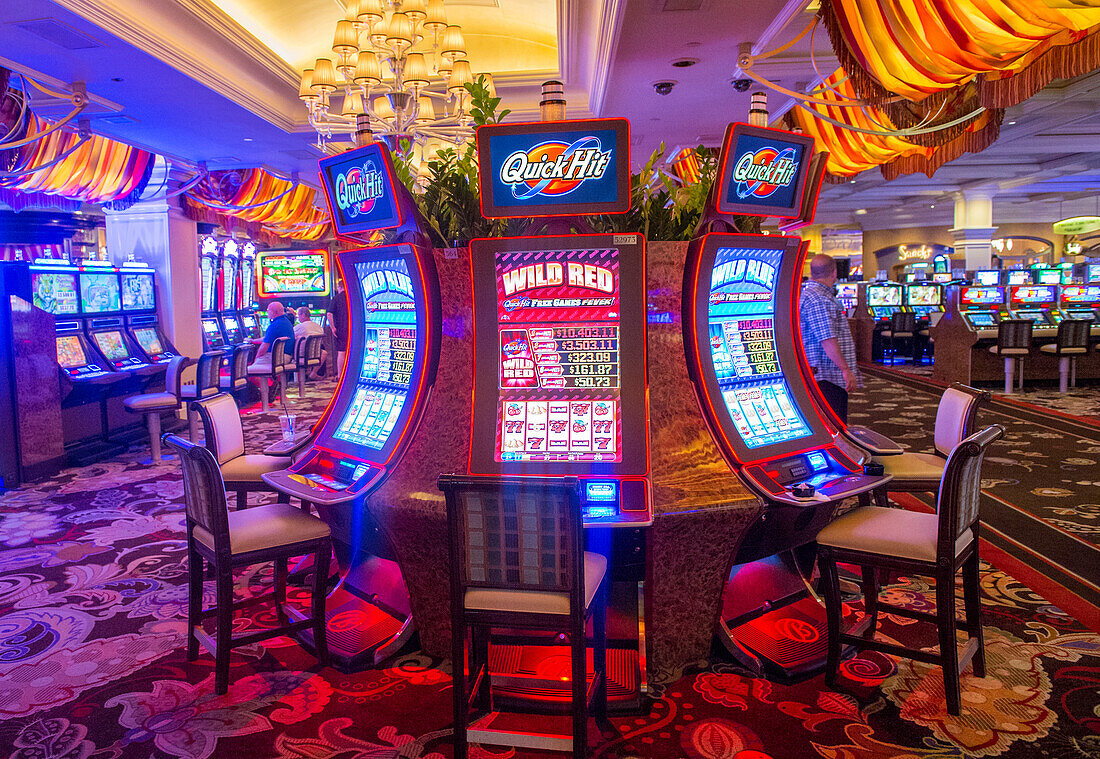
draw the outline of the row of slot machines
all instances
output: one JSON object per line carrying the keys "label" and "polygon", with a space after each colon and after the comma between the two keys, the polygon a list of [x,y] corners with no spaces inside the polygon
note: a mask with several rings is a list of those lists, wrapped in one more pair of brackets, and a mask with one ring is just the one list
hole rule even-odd
{"label": "row of slot machines", "polygon": [[1033,335],[1037,337],[1054,337],[1057,333],[1057,326],[1063,319],[1078,319],[1093,322],[1092,335],[1100,335],[1100,283],[1059,285],[1047,284],[1028,284],[1009,286],[961,286],[959,292],[959,310],[966,324],[981,338],[996,338],[999,321],[1006,318],[1031,320],[1034,324]]}
{"label": "row of slot machines", "polygon": [[[919,320],[930,320],[933,314],[944,311],[944,288],[942,284],[927,282],[905,284],[887,282],[866,285],[866,300],[868,309],[875,322],[889,322],[894,313],[901,311],[913,312]],[[837,285],[846,291],[842,299],[852,303],[854,309],[856,301],[858,284],[850,283]]]}
{"label": "row of slot machines", "polygon": [[74,384],[107,377],[121,378],[129,375],[158,373],[178,353],[161,331],[158,320],[155,273],[147,264],[128,262],[119,267],[100,261],[86,261],[76,265],[51,259],[39,259],[28,267],[30,289],[34,305],[54,315],[58,366]]}

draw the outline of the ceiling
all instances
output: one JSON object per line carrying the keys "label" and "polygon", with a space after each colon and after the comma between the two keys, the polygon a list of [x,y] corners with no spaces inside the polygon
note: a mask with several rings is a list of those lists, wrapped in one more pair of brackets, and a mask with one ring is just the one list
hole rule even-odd
{"label": "ceiling", "polygon": [[[315,184],[318,153],[297,90],[300,70],[330,50],[334,26],[345,10],[337,0],[21,0],[0,3],[0,64],[56,85],[84,80],[94,103],[87,113],[96,132],[163,153],[176,161],[218,168],[260,166]],[[626,116],[632,123],[632,160],[639,167],[663,141],[670,156],[680,147],[717,146],[727,122],[745,119],[753,86],[740,93],[733,83],[744,78],[735,65],[741,43],[758,55],[789,41],[811,21],[807,0],[461,0],[445,0],[449,22],[462,24],[474,70],[493,72],[503,107],[514,110],[509,120],[537,119],[540,82],[553,77],[565,82],[569,117]],[[917,225],[951,225],[955,192],[994,194],[994,223],[1053,220],[1076,211],[1095,213],[1100,170],[1100,73],[1052,86],[1008,113],[999,143],[979,155],[966,155],[942,168],[931,181],[922,175],[885,182],[875,170],[823,190],[817,220],[831,225],[876,228]],[[789,89],[805,91],[837,67],[825,35],[819,34],[757,64],[755,72]],[[794,106],[789,99],[772,93],[769,104],[773,118]],[[44,115],[64,114],[66,104],[39,100],[34,107]],[[656,82],[674,83],[667,96],[654,91]]]}

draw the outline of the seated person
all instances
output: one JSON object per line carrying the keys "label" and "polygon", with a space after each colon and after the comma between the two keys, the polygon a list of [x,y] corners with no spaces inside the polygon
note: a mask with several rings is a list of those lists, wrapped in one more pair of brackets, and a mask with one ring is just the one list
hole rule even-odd
{"label": "seated person", "polygon": [[[318,323],[312,320],[310,312],[307,307],[303,306],[297,310],[298,322],[293,329],[296,342],[310,336],[324,335],[324,328]],[[319,379],[319,370],[326,365],[328,354],[326,350],[322,349],[321,356],[321,363],[308,375],[309,379],[314,380]]]}
{"label": "seated person", "polygon": [[283,305],[278,301],[272,301],[267,308],[267,313],[270,320],[253,362],[249,367],[249,373],[258,373],[271,369],[271,347],[275,340],[281,337],[287,337],[286,349],[286,356],[292,357],[295,337],[293,328],[285,313]]}

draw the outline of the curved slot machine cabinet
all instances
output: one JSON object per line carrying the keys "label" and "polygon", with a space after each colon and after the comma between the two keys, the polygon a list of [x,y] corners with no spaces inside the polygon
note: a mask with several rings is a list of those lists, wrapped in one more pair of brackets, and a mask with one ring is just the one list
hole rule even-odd
{"label": "curved slot machine cabinet", "polygon": [[833,443],[839,430],[818,411],[808,383],[815,381],[805,370],[797,317],[800,275],[806,251],[801,240],[793,237],[711,234],[692,242],[686,265],[683,320],[689,372],[709,428],[733,471],[767,506],[742,542],[724,595],[719,634],[729,651],[757,671],[788,676],[820,667],[825,653],[825,611],[805,593],[814,558],[813,540],[841,500],[867,492],[885,483],[889,478],[869,476]]}
{"label": "curved slot machine cabinet", "polygon": [[[392,547],[366,505],[367,496],[382,483],[402,457],[420,421],[436,376],[441,338],[439,282],[431,250],[403,243],[342,252],[336,256],[349,304],[349,346],[343,374],[332,400],[315,427],[311,443],[290,468],[262,476],[275,490],[317,507],[320,516],[330,524],[342,580],[327,598],[328,647],[338,665],[348,670],[377,664],[395,653],[415,631],[408,591]],[[393,182],[392,164],[384,145],[374,144],[321,161],[322,181],[334,211],[333,219],[337,234],[355,240],[361,233],[400,226],[403,204],[413,202]],[[288,286],[299,292],[329,288],[327,253],[310,250],[307,261],[279,252],[272,266],[295,268],[294,281]],[[371,166],[377,176],[356,175],[358,198],[370,197],[373,214],[368,214],[365,200],[352,211],[335,192],[334,165],[354,164],[360,172]],[[345,170],[338,181],[346,194],[348,178]]]}

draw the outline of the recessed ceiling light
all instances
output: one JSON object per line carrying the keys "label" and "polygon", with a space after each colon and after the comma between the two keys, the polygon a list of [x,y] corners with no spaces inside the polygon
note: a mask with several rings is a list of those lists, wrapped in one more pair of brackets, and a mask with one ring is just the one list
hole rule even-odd
{"label": "recessed ceiling light", "polygon": [[253,138],[249,137],[245,137],[244,139],[243,137],[243,141],[248,142],[252,142],[253,140]]}
{"label": "recessed ceiling light", "polygon": [[931,204],[930,207],[930,208],[934,209],[935,208],[935,204]]}
{"label": "recessed ceiling light", "polygon": [[1016,123],[1016,121],[1015,120],[1007,122],[1008,125],[1015,125]]}
{"label": "recessed ceiling light", "polygon": [[860,208],[862,209],[858,209],[853,212],[857,215],[863,215],[867,214],[867,210]]}
{"label": "recessed ceiling light", "polygon": [[687,68],[696,65],[698,62],[698,60],[694,58],[681,58],[683,59],[674,60],[671,65],[678,68]]}
{"label": "recessed ceiling light", "polygon": [[113,82],[119,83],[124,81],[122,77],[113,77],[109,80]]}

